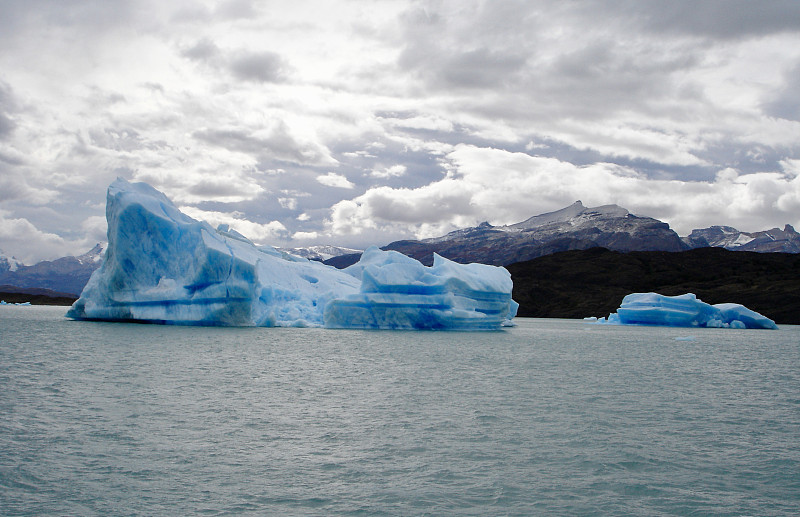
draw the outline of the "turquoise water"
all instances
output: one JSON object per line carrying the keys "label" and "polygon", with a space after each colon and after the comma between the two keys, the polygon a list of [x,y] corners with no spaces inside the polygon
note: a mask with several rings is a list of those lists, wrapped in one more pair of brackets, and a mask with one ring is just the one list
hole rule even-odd
{"label": "turquoise water", "polygon": [[0,515],[795,515],[800,513],[800,327],[783,326],[777,331],[590,326],[580,321],[520,319],[518,327],[495,333],[472,333],[206,328],[79,322],[63,319],[64,308],[0,306]]}

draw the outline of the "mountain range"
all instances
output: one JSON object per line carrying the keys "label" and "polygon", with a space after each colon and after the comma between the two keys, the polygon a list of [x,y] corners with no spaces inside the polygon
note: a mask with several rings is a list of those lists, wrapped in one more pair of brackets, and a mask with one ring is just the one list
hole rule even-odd
{"label": "mountain range", "polygon": [[30,288],[45,289],[56,292],[61,295],[79,295],[94,270],[98,268],[102,262],[105,246],[101,244],[97,244],[88,252],[77,257],[73,256],[64,257],[51,261],[42,261],[30,266],[26,266],[13,258],[0,254],[0,284],[4,285],[7,293],[13,287],[25,289]]}
{"label": "mountain range", "polygon": [[[635,215],[616,205],[588,207],[577,201],[563,209],[534,216],[516,224],[497,226],[484,222],[475,227],[456,230],[438,238],[396,241],[384,246],[383,250],[397,250],[430,266],[435,253],[460,263],[476,262],[504,266],[519,263],[565,251],[582,250],[599,247],[623,253],[645,251],[677,252],[700,248],[722,248],[733,251],[800,253],[800,235],[791,225],[753,233],[742,232],[728,226],[716,226],[693,230],[687,237],[681,237],[665,223],[654,218]],[[85,254],[77,257],[65,257],[28,266],[0,253],[0,285],[28,288],[42,288],[78,296],[91,274],[101,263],[106,245],[99,244]],[[341,268],[357,262],[361,251],[334,246],[314,246],[306,248],[284,248],[279,250]]]}
{"label": "mountain range", "polygon": [[719,247],[734,251],[751,251],[763,253],[770,252],[793,253],[800,253],[800,241],[798,234],[792,226],[787,224],[782,231],[777,228],[753,233],[741,232],[729,226],[713,226],[708,228],[693,230],[690,235],[681,239],[692,249],[707,247]]}
{"label": "mountain range", "polygon": [[[564,209],[535,216],[516,224],[495,227],[486,221],[475,227],[457,230],[441,237],[419,240],[404,240],[393,242],[382,248],[401,252],[429,265],[433,262],[433,252],[460,263],[478,262],[502,266],[525,261],[563,251],[578,250],[600,247],[619,252],[646,251],[659,251],[676,252],[705,247],[721,247],[733,251],[800,253],[800,235],[788,224],[782,231],[777,228],[755,233],[746,233],[727,226],[713,226],[709,228],[693,230],[689,236],[682,238],[665,223],[653,218],[635,215],[615,204],[589,208],[577,201]],[[345,267],[359,259],[356,255],[336,257],[325,262],[338,267]]]}

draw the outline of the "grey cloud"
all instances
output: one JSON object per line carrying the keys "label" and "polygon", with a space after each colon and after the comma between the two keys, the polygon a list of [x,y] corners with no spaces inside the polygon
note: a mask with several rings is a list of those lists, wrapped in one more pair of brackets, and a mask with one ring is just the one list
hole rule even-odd
{"label": "grey cloud", "polygon": [[165,89],[163,85],[159,83],[155,82],[144,82],[141,86],[152,92],[156,93],[165,94]]}
{"label": "grey cloud", "polygon": [[91,142],[94,146],[116,151],[130,152],[145,148],[141,135],[136,131],[130,128],[104,128],[102,129],[93,129],[89,131]]}
{"label": "grey cloud", "polygon": [[785,77],[785,85],[781,90],[765,101],[764,106],[766,113],[773,117],[796,121],[800,121],[800,100],[797,93],[800,92],[800,62],[795,67],[788,72]]}
{"label": "grey cloud", "polygon": [[423,75],[428,76],[439,86],[446,88],[492,88],[504,85],[525,66],[527,58],[523,55],[512,55],[484,48],[448,54],[439,62],[431,63],[434,58],[429,49],[422,49],[416,48],[401,56],[401,67],[415,69]]}
{"label": "grey cloud", "polygon": [[581,81],[595,81],[622,75],[648,78],[654,75],[661,75],[698,65],[699,59],[690,46],[665,52],[657,46],[639,44],[635,47],[621,42],[615,38],[588,40],[579,48],[570,52],[560,54],[549,71],[558,76]]}
{"label": "grey cloud", "polygon": [[229,196],[239,196],[242,194],[240,185],[231,183],[227,178],[210,178],[204,177],[192,183],[187,190],[190,193],[199,197],[214,198]]}
{"label": "grey cloud", "polygon": [[226,69],[236,78],[240,80],[258,82],[278,82],[284,80],[289,67],[285,60],[277,53],[269,51],[256,51],[242,50],[234,51],[224,50],[219,47],[210,38],[202,38],[192,45],[181,50],[181,55],[186,58],[206,65],[216,69]]}
{"label": "grey cloud", "polygon": [[0,201],[6,201],[23,198],[30,194],[30,187],[23,181],[19,177],[15,177],[7,168],[0,164]]}
{"label": "grey cloud", "polygon": [[[656,106],[659,98],[675,94],[673,75],[697,65],[703,50],[690,43],[665,45],[635,36],[641,27],[629,22],[617,24],[616,18],[599,7],[616,10],[611,3],[534,3],[501,1],[478,9],[458,25],[436,11],[413,10],[404,17],[405,35],[409,42],[400,55],[398,65],[403,69],[416,71],[430,88],[451,92],[459,88],[492,90],[493,95],[483,98],[472,95],[464,99],[464,108],[483,111],[482,115],[524,120],[532,116],[537,119],[607,115],[617,109],[643,109]],[[622,14],[629,21],[634,14]]]}
{"label": "grey cloud", "polygon": [[262,13],[263,2],[258,2],[251,0],[229,0],[221,2],[214,7],[207,7],[197,3],[189,4],[179,8],[171,15],[170,20],[173,23],[184,24],[196,24],[213,23],[220,20],[227,20],[256,21]]}
{"label": "grey cloud", "polygon": [[727,39],[748,36],[759,36],[787,31],[800,31],[800,4],[795,0],[772,0],[768,1],[734,0],[684,0],[676,1],[646,0],[628,0],[623,2],[597,2],[593,14],[602,17],[613,17],[641,23],[646,29],[663,32],[671,32],[706,37]]}
{"label": "grey cloud", "polygon": [[8,117],[5,113],[0,112],[0,138],[4,137],[12,132],[16,126],[16,125],[12,119]]}
{"label": "grey cloud", "polygon": [[133,18],[138,18],[140,4],[136,2],[97,0],[70,0],[55,2],[40,0],[40,8],[44,19],[61,25],[84,26],[104,26],[130,23]]}
{"label": "grey cloud", "polygon": [[[643,110],[647,115],[668,105],[670,110],[676,109],[675,100],[703,102],[702,92],[680,81],[681,71],[693,69],[701,63],[711,39],[737,38],[800,30],[800,3],[793,1],[762,2],[709,0],[701,2],[648,0],[567,2],[527,2],[501,0],[453,14],[450,4],[439,2],[426,3],[426,9],[414,8],[402,16],[404,45],[397,64],[400,68],[418,73],[428,88],[452,90],[456,88],[491,89],[499,106],[491,106],[487,99],[469,98],[465,100],[479,109],[517,111],[521,119],[534,113],[540,116],[598,116],[620,108],[629,111]],[[652,38],[653,31],[663,33],[660,38]]]}
{"label": "grey cloud", "polygon": [[244,80],[260,82],[278,82],[284,78],[286,67],[284,60],[277,53],[267,51],[263,52],[246,52],[235,56],[230,60],[229,67],[234,76],[240,79]]}
{"label": "grey cloud", "polygon": [[[671,8],[653,6],[652,13],[634,2],[619,6],[611,2],[524,2],[499,0],[454,13],[454,4],[430,2],[427,10],[414,9],[403,17],[405,45],[396,64],[403,70],[412,71],[422,80],[415,95],[441,95],[443,112],[478,116],[469,123],[473,128],[455,126],[459,138],[471,130],[498,126],[521,135],[542,136],[561,134],[565,142],[597,149],[621,148],[619,154],[609,157],[616,162],[627,159],[663,160],[666,168],[695,161],[699,164],[707,143],[692,129],[724,116],[718,103],[706,97],[707,91],[693,73],[707,61],[710,49],[716,48],[709,33],[663,27],[655,38],[649,24],[668,17]],[[767,32],[781,28],[764,21],[749,30]],[[671,151],[667,142],[679,140],[686,143],[686,149]],[[692,16],[688,4],[681,4],[686,11],[675,11],[671,16]],[[625,132],[644,135],[641,140],[626,140]],[[705,5],[701,9],[725,10],[718,4]],[[644,168],[653,171],[658,165],[649,161]],[[596,130],[609,121],[608,133]],[[719,34],[729,30],[721,20]],[[664,134],[663,144],[658,142],[658,134]],[[710,24],[715,15],[706,13]]]}
{"label": "grey cloud", "polygon": [[252,0],[228,0],[228,1],[221,3],[216,10],[217,15],[227,19],[250,19],[254,17],[258,14],[257,10]]}
{"label": "grey cloud", "polygon": [[302,143],[298,141],[291,135],[287,126],[283,123],[278,123],[271,130],[267,136],[254,136],[251,132],[239,129],[202,129],[193,133],[193,137],[201,141],[254,156],[262,169],[271,168],[270,163],[276,160],[289,162],[304,165],[317,165],[330,164],[330,160],[325,149],[311,142]]}
{"label": "grey cloud", "polygon": [[[45,203],[49,202],[57,195],[56,192],[41,184],[34,178],[35,174],[29,168],[24,165],[21,167],[13,160],[9,161],[3,160],[0,163],[0,201],[7,203],[17,201],[22,201],[22,206],[29,205],[40,206]],[[9,204],[2,207],[5,208],[10,208]]]}
{"label": "grey cloud", "polygon": [[14,156],[0,151],[0,161],[8,165],[13,167],[17,167],[25,164],[26,163],[22,157],[18,155]]}
{"label": "grey cloud", "polygon": [[684,103],[694,100],[703,102],[702,91],[692,91],[686,88],[679,91],[676,85],[683,72],[697,65],[700,60],[699,51],[691,47],[666,50],[650,44],[641,44],[635,48],[615,40],[594,40],[573,51],[556,56],[550,65],[527,77],[524,83],[532,98],[539,98],[536,107],[543,114],[557,109],[554,116],[566,115],[593,118],[609,115],[616,110],[636,110],[653,115],[665,105],[674,110],[674,100],[679,99]]}
{"label": "grey cloud", "polygon": [[193,45],[181,51],[181,55],[191,60],[203,62],[208,62],[215,58],[220,54],[220,50],[218,46],[208,38],[202,38]]}
{"label": "grey cloud", "polygon": [[19,111],[20,107],[12,91],[11,87],[7,83],[0,81],[0,138],[7,136],[16,128],[16,122],[12,119],[12,114]]}
{"label": "grey cloud", "polygon": [[120,27],[131,27],[139,21],[150,19],[147,10],[140,2],[120,0],[27,0],[17,1],[3,1],[3,15],[0,19],[0,41],[7,38],[12,39],[33,27],[38,28],[44,26],[60,30],[80,28],[91,29],[93,37],[100,33],[112,31]]}
{"label": "grey cloud", "polygon": [[468,89],[493,88],[504,85],[526,66],[535,38],[529,38],[536,24],[529,20],[524,7],[514,2],[498,2],[465,14],[466,23],[455,24],[444,7],[430,5],[427,9],[415,8],[402,15],[404,47],[398,58],[398,64],[401,69],[415,72],[430,85],[437,88],[464,88]]}

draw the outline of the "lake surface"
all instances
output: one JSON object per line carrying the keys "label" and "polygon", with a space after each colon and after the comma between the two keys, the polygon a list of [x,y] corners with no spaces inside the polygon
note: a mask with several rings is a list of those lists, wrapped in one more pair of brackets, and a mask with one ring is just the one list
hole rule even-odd
{"label": "lake surface", "polygon": [[571,320],[518,319],[518,328],[486,333],[174,327],[70,321],[64,318],[65,307],[0,307],[0,515],[755,515],[797,515],[800,511],[800,327],[783,326],[777,331],[599,326]]}

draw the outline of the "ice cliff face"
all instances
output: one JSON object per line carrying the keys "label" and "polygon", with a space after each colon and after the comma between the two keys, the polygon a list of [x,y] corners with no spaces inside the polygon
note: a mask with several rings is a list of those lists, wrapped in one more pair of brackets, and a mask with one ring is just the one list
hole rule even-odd
{"label": "ice cliff face", "polygon": [[361,262],[346,272],[269,248],[259,248],[236,232],[224,227],[218,229],[184,215],[162,193],[143,183],[132,184],[120,178],[110,186],[107,194],[108,247],[103,265],[92,275],[80,298],[66,314],[70,318],[200,325],[253,326],[327,326],[341,328],[404,328],[497,329],[507,317],[513,317],[517,306],[511,299],[511,277],[505,269],[481,265],[466,266],[441,260],[437,267],[427,268],[409,258],[375,249],[367,250]]}

